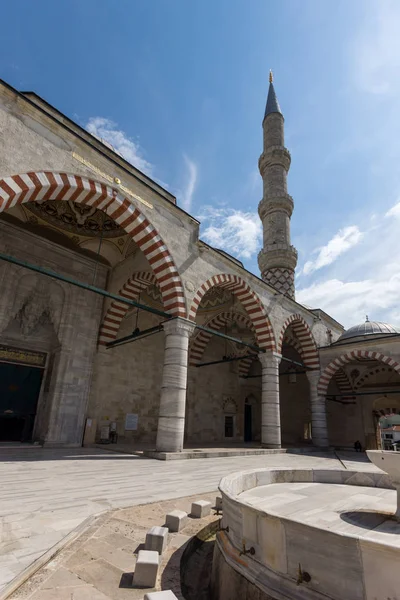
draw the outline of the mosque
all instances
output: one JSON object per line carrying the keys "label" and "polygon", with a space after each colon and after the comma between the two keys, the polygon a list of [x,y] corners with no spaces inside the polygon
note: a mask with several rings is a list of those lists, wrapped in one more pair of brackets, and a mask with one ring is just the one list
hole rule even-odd
{"label": "mosque", "polygon": [[262,126],[264,146],[258,163],[264,191],[258,209],[263,228],[263,245],[258,256],[261,277],[247,271],[239,260],[199,239],[199,221],[179,207],[174,196],[128,162],[105,141],[94,137],[33,92],[19,92],[3,81],[0,86],[0,442],[38,442],[47,447],[76,447],[113,437],[128,445],[146,445],[166,454],[188,447],[255,444],[267,448],[296,447],[305,445],[347,447],[359,440],[363,447],[374,448],[378,444],[377,423],[380,415],[400,412],[400,329],[369,321],[346,330],[323,310],[304,306],[295,301],[295,271],[298,255],[290,240],[290,221],[294,205],[286,185],[291,156],[284,143],[284,121],[271,78]]}

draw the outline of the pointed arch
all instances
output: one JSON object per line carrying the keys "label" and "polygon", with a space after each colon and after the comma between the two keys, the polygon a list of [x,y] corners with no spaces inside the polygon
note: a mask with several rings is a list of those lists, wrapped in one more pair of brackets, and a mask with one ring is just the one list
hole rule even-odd
{"label": "pointed arch", "polygon": [[[208,320],[204,325],[207,328],[217,331],[229,323],[232,322],[240,323],[250,328],[255,335],[254,325],[249,316],[236,311],[222,311]],[[193,366],[199,363],[204,353],[205,349],[213,334],[200,330],[193,339],[190,349],[189,360],[189,364]]]}
{"label": "pointed arch", "polygon": [[[121,323],[127,312],[130,306],[118,301],[113,301],[104,316],[99,332],[99,336],[98,343],[100,346],[116,339]],[[157,284],[157,280],[153,272],[136,272],[127,280],[117,294],[131,300],[137,300],[141,292],[146,289],[151,285]]]}
{"label": "pointed arch", "polygon": [[153,271],[160,289],[165,310],[175,316],[187,317],[186,304],[184,291],[180,276],[170,253],[167,247],[155,228],[131,201],[125,197],[116,189],[102,183],[83,176],[59,172],[41,171],[15,175],[0,179],[0,213],[14,206],[34,201],[43,201],[47,200],[62,201],[68,200],[96,208],[103,211],[122,227],[135,242],[145,255]]}
{"label": "pointed arch", "polygon": [[314,369],[318,369],[320,365],[319,360],[319,355],[315,340],[308,324],[300,314],[292,314],[285,321],[280,333],[278,348],[278,352],[281,353],[283,340],[288,327],[291,326],[295,334],[301,345],[301,349],[300,353],[304,363],[308,367]]}
{"label": "pointed arch", "polygon": [[354,350],[354,351],[344,354],[329,363],[321,375],[318,384],[318,391],[319,395],[324,396],[326,395],[329,383],[336,372],[346,364],[355,360],[365,359],[376,360],[388,365],[392,367],[396,372],[400,374],[400,364],[389,357],[380,353],[372,351]]}
{"label": "pointed arch", "polygon": [[260,299],[245,281],[238,276],[231,274],[218,274],[207,280],[197,291],[194,297],[189,313],[189,319],[195,322],[198,308],[204,295],[213,287],[219,287],[232,292],[241,303],[252,321],[256,335],[257,343],[260,347],[269,350],[275,351],[276,347],[275,339],[271,323]]}

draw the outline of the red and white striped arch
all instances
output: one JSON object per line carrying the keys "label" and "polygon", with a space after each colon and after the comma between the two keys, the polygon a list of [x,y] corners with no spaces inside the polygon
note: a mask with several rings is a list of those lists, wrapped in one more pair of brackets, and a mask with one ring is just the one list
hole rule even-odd
{"label": "red and white striped arch", "polygon": [[[219,330],[227,324],[233,322],[239,323],[249,328],[255,333],[254,326],[249,316],[235,311],[223,311],[214,316],[205,323],[204,326],[210,329],[217,331]],[[193,366],[199,363],[202,358],[206,347],[212,337],[213,334],[200,330],[193,339],[190,350],[189,359],[189,364]]]}
{"label": "red and white striped arch", "polygon": [[294,314],[289,316],[285,321],[280,334],[278,348],[278,353],[281,353],[282,349],[282,345],[286,330],[290,326],[300,343],[300,353],[304,363],[308,367],[314,369],[318,369],[320,364],[319,361],[319,353],[314,338],[310,329],[303,317],[299,314]]}
{"label": "red and white striped arch", "polygon": [[343,368],[339,368],[335,374],[335,379],[338,387],[341,394],[348,394],[348,396],[343,397],[343,400],[353,399],[352,393],[354,393],[351,383],[346,373]]}
{"label": "red and white striped arch", "polygon": [[258,345],[262,348],[269,350],[275,351],[276,345],[273,330],[271,324],[264,307],[258,296],[242,278],[232,274],[219,274],[212,277],[203,284],[196,293],[191,306],[189,314],[189,319],[195,322],[198,308],[204,295],[213,287],[219,287],[231,291],[240,302],[245,309],[253,324]]}
{"label": "red and white striped arch", "polygon": [[400,364],[395,361],[391,358],[378,352],[359,350],[356,350],[342,355],[331,362],[324,370],[320,377],[318,387],[318,392],[321,396],[325,396],[327,393],[328,386],[332,378],[338,370],[342,368],[346,364],[355,360],[364,359],[376,360],[392,367],[396,372],[400,374]]}
{"label": "red and white striped arch", "polygon": [[186,317],[186,305],[183,287],[180,276],[169,251],[156,229],[131,201],[122,195],[115,189],[105,184],[82,176],[58,172],[41,171],[16,175],[0,179],[0,213],[16,205],[36,201],[54,200],[63,201],[69,200],[82,204],[94,207],[106,213],[128,233],[145,255],[154,273],[161,292],[165,310],[175,316]]}
{"label": "red and white striped arch", "polygon": [[[103,345],[116,339],[121,323],[127,312],[130,306],[121,302],[114,300],[111,304],[106,313],[99,331],[98,345]],[[119,291],[118,295],[131,300],[136,300],[142,291],[146,289],[151,285],[156,284],[157,280],[153,272],[135,272],[128,280]]]}

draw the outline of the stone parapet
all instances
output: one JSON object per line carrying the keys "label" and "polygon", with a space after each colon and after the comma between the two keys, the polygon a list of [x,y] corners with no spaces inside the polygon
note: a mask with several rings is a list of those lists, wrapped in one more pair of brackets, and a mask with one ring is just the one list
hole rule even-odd
{"label": "stone parapet", "polygon": [[287,213],[290,218],[293,212],[294,204],[292,197],[288,194],[283,193],[278,196],[265,196],[260,202],[258,206],[258,212],[261,219],[276,211],[283,211]]}
{"label": "stone parapet", "polygon": [[273,165],[278,165],[283,167],[287,171],[289,170],[291,162],[291,156],[289,151],[283,146],[270,146],[262,153],[259,159],[259,168],[261,176],[264,176],[265,170],[269,167]]}
{"label": "stone parapet", "polygon": [[274,267],[285,268],[290,270],[294,270],[297,264],[297,259],[298,257],[297,250],[292,246],[291,247],[284,243],[280,244],[273,244],[265,246],[258,254],[258,264],[262,273]]}

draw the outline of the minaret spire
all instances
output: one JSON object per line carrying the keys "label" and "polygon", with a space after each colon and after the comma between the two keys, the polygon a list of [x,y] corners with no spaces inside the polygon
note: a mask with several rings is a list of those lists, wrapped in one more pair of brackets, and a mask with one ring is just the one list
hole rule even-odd
{"label": "minaret spire", "polygon": [[260,173],[263,179],[263,197],[258,208],[263,227],[263,247],[258,256],[259,266],[263,280],[282,293],[286,294],[294,299],[294,273],[297,262],[297,252],[290,242],[290,219],[293,209],[293,200],[287,192],[287,175],[290,165],[291,159],[289,151],[284,147],[284,118],[278,102],[273,83],[273,74],[270,70],[269,79],[269,89],[263,123],[263,152],[260,157],[259,162]]}

